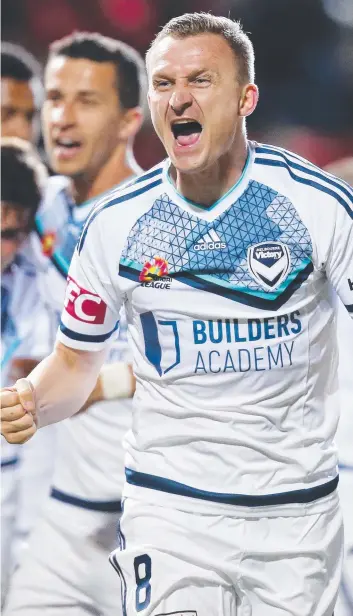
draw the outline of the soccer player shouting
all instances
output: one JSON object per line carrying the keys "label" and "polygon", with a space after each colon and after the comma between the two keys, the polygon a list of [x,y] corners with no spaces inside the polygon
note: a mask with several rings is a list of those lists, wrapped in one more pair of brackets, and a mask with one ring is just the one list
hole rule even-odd
{"label": "soccer player shouting", "polygon": [[[95,380],[107,342],[116,326],[120,307],[125,304],[133,348],[136,380],[133,428],[127,440],[125,502],[120,535],[120,548],[110,557],[121,578],[124,613],[159,616],[169,614],[260,616],[332,616],[340,578],[343,534],[337,491],[337,455],[333,440],[337,424],[336,349],[334,319],[329,290],[330,281],[350,313],[353,309],[353,194],[349,186],[293,154],[280,149],[247,141],[244,119],[254,111],[257,101],[252,44],[235,21],[206,14],[188,14],[171,20],[156,37],[148,53],[149,99],[153,124],[170,157],[123,190],[99,202],[85,225],[69,271],[77,292],[69,286],[55,352],[24,381],[17,382],[16,393],[2,393],[4,435],[19,442],[39,427],[61,418],[63,405],[78,410]],[[76,303],[82,292],[89,294],[104,306],[99,322],[79,320]]]}

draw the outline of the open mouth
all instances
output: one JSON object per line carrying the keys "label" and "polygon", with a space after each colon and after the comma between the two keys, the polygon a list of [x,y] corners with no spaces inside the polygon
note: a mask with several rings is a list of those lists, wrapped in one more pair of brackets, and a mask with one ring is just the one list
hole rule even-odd
{"label": "open mouth", "polygon": [[56,153],[57,157],[63,159],[67,159],[71,158],[76,155],[80,148],[82,144],[80,141],[74,140],[67,138],[59,138],[55,140],[55,145]]}
{"label": "open mouth", "polygon": [[197,143],[200,137],[202,130],[202,126],[199,122],[192,120],[186,120],[184,121],[174,122],[171,127],[174,137],[178,144],[178,145],[183,147],[187,146],[191,146]]}

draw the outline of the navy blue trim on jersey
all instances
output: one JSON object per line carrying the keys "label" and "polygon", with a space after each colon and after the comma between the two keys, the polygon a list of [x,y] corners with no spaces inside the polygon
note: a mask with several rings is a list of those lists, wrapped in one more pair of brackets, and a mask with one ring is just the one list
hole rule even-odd
{"label": "navy blue trim on jersey", "polygon": [[15,466],[19,463],[20,459],[19,457],[14,457],[9,459],[3,460],[1,460],[1,469],[2,469]]}
{"label": "navy blue trim on jersey", "polygon": [[113,567],[117,572],[119,576],[121,585],[121,594],[122,608],[123,616],[127,616],[127,609],[126,605],[127,595],[127,584],[124,575],[120,566],[117,560],[115,553],[109,556],[109,560]]}
{"label": "navy blue trim on jersey", "polygon": [[146,488],[188,497],[225,504],[248,507],[271,506],[300,503],[304,504],[309,503],[329,495],[337,488],[339,478],[338,475],[333,479],[323,484],[314,487],[295,490],[282,493],[277,493],[262,495],[232,494],[212,492],[195,488],[185,484],[162,477],[140,472],[127,468],[126,467],[125,472],[127,483],[140,487]]}
{"label": "navy blue trim on jersey", "polygon": [[148,360],[156,369],[160,377],[162,374],[161,364],[162,352],[158,337],[158,331],[156,322],[152,312],[147,312],[140,314],[140,317],[145,344],[145,355]]}
{"label": "navy blue trim on jersey", "polygon": [[[117,526],[118,542],[119,540],[120,549],[122,550],[126,548],[126,541],[125,536],[121,529],[121,515],[118,520]],[[124,499],[122,499],[121,504],[121,512],[123,515],[124,511]]]}
{"label": "navy blue trim on jersey", "polygon": [[345,306],[349,313],[353,313],[353,304],[349,305],[345,305]]}
{"label": "navy blue trim on jersey", "polygon": [[273,156],[278,156],[282,157],[291,168],[296,169],[313,176],[331,185],[345,194],[348,200],[353,204],[353,196],[346,187],[343,182],[341,183],[333,179],[324,173],[317,168],[303,165],[306,163],[302,164],[296,163],[287,157],[284,152],[274,149],[267,147],[256,147],[256,153],[260,153],[269,154]]}
{"label": "navy blue trim on jersey", "polygon": [[97,207],[97,208],[88,219],[78,244],[78,254],[80,254],[84,245],[88,229],[91,224],[95,219],[99,213],[113,206],[128,200],[135,198],[144,193],[161,184],[162,184],[163,180],[159,179],[139,189],[111,200],[101,207]]}
{"label": "navy blue trim on jersey", "polygon": [[[126,547],[126,541],[125,534],[122,532],[121,527],[121,521],[120,523],[121,518],[119,518],[119,525],[120,533],[122,540],[123,549],[127,548]],[[122,499],[122,514],[124,514],[124,511],[125,499]]]}
{"label": "navy blue trim on jersey", "polygon": [[307,279],[314,269],[311,261],[296,277],[288,286],[283,293],[274,299],[268,299],[237,290],[227,289],[219,284],[206,281],[191,273],[183,272],[168,275],[188,285],[201,290],[219,295],[226,298],[249,306],[266,310],[276,310],[282,307],[290,298],[293,294],[303,283]]}
{"label": "navy blue trim on jersey", "polygon": [[163,173],[163,167],[160,167],[155,170],[144,174],[136,179],[131,185],[132,185],[143,182]]}
{"label": "navy blue trim on jersey", "polygon": [[[293,294],[303,283],[307,279],[314,269],[311,261],[304,269],[300,271],[296,277],[288,286],[283,293],[274,299],[268,299],[237,290],[228,289],[223,286],[205,280],[190,272],[184,272],[168,273],[170,277],[194,288],[219,295],[228,299],[234,301],[253,307],[265,310],[276,310],[288,301]],[[134,268],[120,264],[118,274],[135,282],[139,282],[140,271],[134,269]]]}
{"label": "navy blue trim on jersey", "polygon": [[50,493],[51,498],[77,507],[92,511],[111,513],[119,513],[122,511],[121,502],[120,500],[108,501],[94,501],[77,497],[66,493],[53,487]]}
{"label": "navy blue trim on jersey", "polygon": [[135,270],[134,268],[124,265],[120,263],[119,266],[119,275],[124,276],[122,277],[127,278],[135,282],[139,282],[139,276],[141,272],[139,270]]}
{"label": "navy blue trim on jersey", "polygon": [[118,328],[119,320],[113,329],[109,332],[105,334],[97,335],[90,335],[86,334],[78,333],[70,329],[64,325],[61,320],[59,327],[63,334],[72,339],[82,342],[93,342],[98,343],[103,342],[110,338],[110,337]]}
{"label": "navy blue trim on jersey", "polygon": [[[294,180],[300,183],[311,186],[335,198],[344,208],[352,220],[353,218],[353,210],[347,203],[338,193],[319,183],[307,178],[304,178],[294,173],[291,168],[296,163],[291,164],[284,162],[280,160],[275,160],[263,158],[255,158],[255,164],[261,164],[267,166],[277,167],[281,167],[286,168],[287,171],[292,178]],[[305,170],[308,174],[309,174],[309,171]]]}

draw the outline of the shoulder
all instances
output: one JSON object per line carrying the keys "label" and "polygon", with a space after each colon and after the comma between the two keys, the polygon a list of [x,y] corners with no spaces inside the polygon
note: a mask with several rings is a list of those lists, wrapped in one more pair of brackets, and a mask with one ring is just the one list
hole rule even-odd
{"label": "shoulder", "polygon": [[312,196],[313,192],[319,192],[327,197],[332,199],[341,204],[352,218],[353,200],[353,189],[347,183],[333,175],[323,170],[304,158],[283,148],[275,146],[263,144],[255,144],[255,156],[254,161],[255,165],[264,167],[270,175],[270,168],[275,172],[281,171],[284,175],[285,180],[288,184],[295,184],[302,187],[308,195],[309,200]]}
{"label": "shoulder", "polygon": [[70,179],[64,176],[57,175],[49,177],[45,185],[43,196],[39,210],[39,214],[54,206],[55,202],[59,195],[64,194],[69,197],[71,190],[71,184]]}
{"label": "shoulder", "polygon": [[89,229],[95,226],[99,223],[111,226],[115,221],[119,221],[119,228],[126,227],[130,228],[131,223],[141,215],[145,209],[148,209],[155,195],[155,190],[159,191],[163,180],[164,161],[151,169],[142,173],[126,184],[113,189],[95,204],[86,222],[79,242],[78,251],[81,252]]}
{"label": "shoulder", "polygon": [[127,201],[136,200],[140,201],[139,197],[149,191],[163,183],[162,174],[163,176],[164,163],[162,162],[151,169],[142,173],[126,184],[120,185],[112,190],[96,203],[89,218],[91,219],[97,216],[99,212],[112,208],[117,209],[119,206]]}
{"label": "shoulder", "polygon": [[35,278],[37,274],[35,264],[29,260],[27,254],[23,251],[22,253],[18,253],[15,258],[13,265],[13,272],[15,277],[28,278]]}

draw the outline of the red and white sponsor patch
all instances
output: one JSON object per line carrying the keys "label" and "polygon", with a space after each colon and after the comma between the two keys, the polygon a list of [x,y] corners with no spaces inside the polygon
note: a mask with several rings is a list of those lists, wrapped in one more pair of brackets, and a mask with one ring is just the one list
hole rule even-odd
{"label": "red and white sponsor patch", "polygon": [[68,314],[74,318],[82,322],[100,325],[104,323],[107,306],[103,300],[97,295],[79,286],[72,278],[68,277],[64,306]]}

